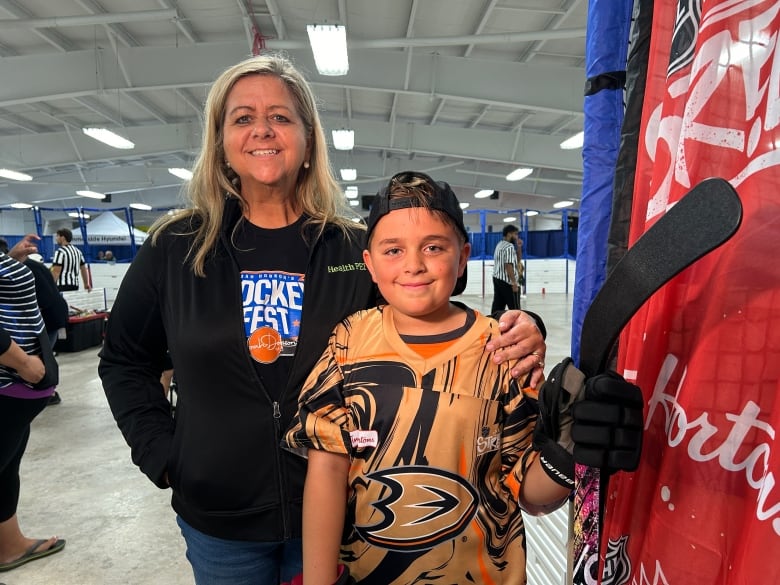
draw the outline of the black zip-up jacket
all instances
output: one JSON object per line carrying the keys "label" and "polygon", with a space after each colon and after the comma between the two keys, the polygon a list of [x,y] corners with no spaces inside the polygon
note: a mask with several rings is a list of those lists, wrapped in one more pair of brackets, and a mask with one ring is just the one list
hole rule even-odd
{"label": "black zip-up jacket", "polygon": [[[337,226],[328,226],[322,236],[310,244],[300,334],[287,385],[278,401],[273,401],[256,374],[247,346],[243,320],[239,268],[228,240],[240,213],[235,200],[228,200],[221,238],[205,266],[206,278],[194,276],[186,256],[193,237],[173,234],[189,231],[188,221],[165,230],[154,247],[146,241],[125,275],[109,318],[98,370],[113,414],[131,450],[132,460],[160,488],[173,487],[172,506],[186,522],[201,532],[220,538],[255,541],[277,541],[301,536],[303,486],[306,460],[279,447],[282,436],[296,411],[299,389],[325,347],[329,334],[339,321],[355,311],[375,305],[377,295],[362,259],[364,234],[356,229],[351,241]],[[175,421],[159,381],[167,347],[174,362],[178,393]]]}

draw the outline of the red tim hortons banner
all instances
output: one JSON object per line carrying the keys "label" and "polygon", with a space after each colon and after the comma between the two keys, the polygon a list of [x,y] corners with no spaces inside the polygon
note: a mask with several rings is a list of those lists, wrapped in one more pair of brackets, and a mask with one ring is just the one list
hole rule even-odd
{"label": "red tim hortons banner", "polygon": [[699,181],[714,176],[726,178],[738,191],[744,208],[743,224],[732,240],[687,269],[651,298],[629,324],[621,337],[617,369],[642,388],[646,399],[642,464],[636,473],[615,475],[608,485],[602,544],[604,569],[601,582],[613,585],[766,585],[780,583],[780,313],[780,2],[755,0],[656,0],[637,160],[630,238],[632,243]]}

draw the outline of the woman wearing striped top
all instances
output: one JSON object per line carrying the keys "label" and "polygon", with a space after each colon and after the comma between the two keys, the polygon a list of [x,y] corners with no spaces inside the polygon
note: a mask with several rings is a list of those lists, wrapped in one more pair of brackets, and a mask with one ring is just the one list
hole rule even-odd
{"label": "woman wearing striped top", "polygon": [[[0,252],[0,572],[13,569],[27,562],[62,550],[66,542],[55,537],[41,540],[24,537],[19,526],[17,515],[20,488],[19,467],[30,433],[30,423],[47,404],[55,388],[34,389],[33,385],[43,379],[46,370],[40,357],[41,349],[38,338],[44,327],[35,294],[34,277],[28,268],[10,256]],[[35,246],[29,236],[13,248],[9,255],[19,246]]]}

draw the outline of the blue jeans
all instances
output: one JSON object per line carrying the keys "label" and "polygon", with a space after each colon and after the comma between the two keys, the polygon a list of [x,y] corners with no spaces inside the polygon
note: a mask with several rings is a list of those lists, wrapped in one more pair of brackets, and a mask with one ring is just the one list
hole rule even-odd
{"label": "blue jeans", "polygon": [[193,528],[177,516],[177,522],[186,543],[186,556],[193,569],[196,585],[273,585],[290,581],[294,575],[302,572],[302,543],[300,538],[281,542],[254,542],[227,540],[206,535]]}

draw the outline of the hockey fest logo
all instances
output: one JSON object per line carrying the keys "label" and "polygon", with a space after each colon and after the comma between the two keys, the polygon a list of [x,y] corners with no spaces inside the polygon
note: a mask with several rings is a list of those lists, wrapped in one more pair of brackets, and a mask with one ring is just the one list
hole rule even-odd
{"label": "hockey fest logo", "polygon": [[[367,475],[371,492],[379,493],[383,496],[370,504],[375,512],[371,517],[379,516],[379,521],[371,525],[355,525],[355,529],[362,539],[373,546],[403,552],[427,550],[455,538],[464,531],[477,513],[479,494],[463,477],[445,470],[422,466],[406,466],[376,471]],[[370,486],[375,481],[379,486]]]}
{"label": "hockey fest logo", "polygon": [[241,272],[241,286],[245,331],[249,353],[256,362],[264,364],[274,363],[280,356],[292,356],[296,349],[301,319],[304,278],[301,274],[267,271],[269,272]]}

